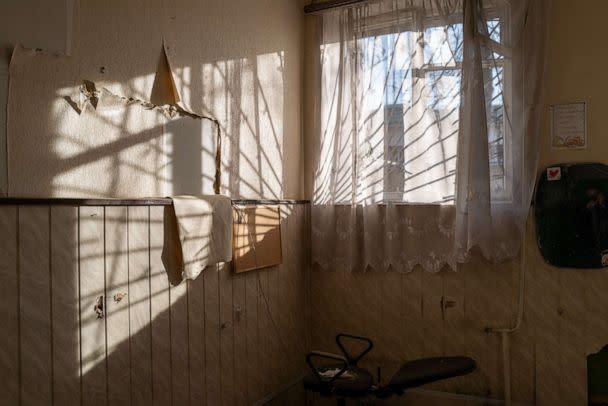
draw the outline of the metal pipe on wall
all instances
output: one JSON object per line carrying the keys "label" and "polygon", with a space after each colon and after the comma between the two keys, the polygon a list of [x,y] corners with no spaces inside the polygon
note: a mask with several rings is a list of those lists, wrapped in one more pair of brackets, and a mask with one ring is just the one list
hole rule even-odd
{"label": "metal pipe on wall", "polygon": [[519,329],[523,321],[525,301],[525,284],[526,270],[525,253],[526,237],[528,222],[526,218],[522,238],[522,247],[520,255],[520,270],[518,302],[518,309],[515,323],[513,327],[501,328],[488,328],[488,331],[501,334],[502,340],[503,370],[505,406],[512,406],[511,387],[510,345],[510,335]]}

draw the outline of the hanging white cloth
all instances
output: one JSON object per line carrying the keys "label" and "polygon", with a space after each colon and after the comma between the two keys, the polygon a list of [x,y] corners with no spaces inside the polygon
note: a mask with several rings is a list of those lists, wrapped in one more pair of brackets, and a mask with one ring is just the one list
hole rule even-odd
{"label": "hanging white cloth", "polygon": [[521,231],[527,215],[535,178],[542,79],[545,57],[546,9],[545,0],[381,0],[323,13],[320,52],[321,90],[318,105],[319,137],[313,158],[315,166],[312,217],[312,262],[326,269],[390,269],[408,271],[418,264],[431,271],[437,271],[446,265],[455,270],[457,262],[466,261],[472,250],[479,249],[488,260],[504,260],[516,256],[520,247]]}
{"label": "hanging white cloth", "polygon": [[232,208],[231,199],[222,195],[205,195],[203,196],[172,196],[174,216],[168,220],[174,222],[173,228],[177,231],[174,236],[174,241],[169,242],[173,249],[167,251],[166,256],[171,252],[176,256],[174,261],[180,268],[180,275],[170,275],[172,283],[179,282],[184,279],[195,279],[206,267],[220,263],[232,261]]}

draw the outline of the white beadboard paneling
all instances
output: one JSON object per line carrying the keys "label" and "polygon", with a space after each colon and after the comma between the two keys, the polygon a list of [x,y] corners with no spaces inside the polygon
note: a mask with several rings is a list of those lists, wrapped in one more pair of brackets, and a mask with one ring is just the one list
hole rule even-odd
{"label": "white beadboard paneling", "polygon": [[218,280],[219,271],[217,266],[210,266],[201,275],[204,279],[204,285],[205,293],[204,297],[205,307],[205,347],[206,383],[207,405],[221,405],[221,370],[220,347],[220,325],[219,290]]}
{"label": "white beadboard paneling", "polygon": [[128,291],[129,303],[130,346],[131,364],[131,396],[132,404],[139,405],[148,405],[152,403],[152,367],[151,363],[152,357],[151,351],[150,286],[149,241],[149,208],[144,206],[128,207],[128,251],[129,287]]}
{"label": "white beadboard paneling", "polygon": [[0,57],[0,196],[6,196],[8,193],[7,146],[7,141],[6,143],[7,136],[6,129],[7,115],[6,113],[7,109],[5,108],[8,100],[8,58],[4,58]]}
{"label": "white beadboard paneling", "polygon": [[233,297],[231,277],[232,277],[232,271],[230,266],[222,263],[219,267],[220,328],[221,385],[221,394],[222,404],[229,406],[235,404],[234,395],[234,339],[233,316]]}
{"label": "white beadboard paneling", "polygon": [[47,404],[52,402],[52,350],[51,327],[51,308],[50,253],[49,206],[31,206],[19,208],[19,268],[20,278],[19,282],[20,294],[21,384],[21,404]]}
{"label": "white beadboard paneling", "polygon": [[[260,370],[267,371],[271,371],[271,361],[269,357],[272,350],[270,343],[270,336],[268,332],[271,331],[271,323],[269,317],[268,295],[269,289],[269,281],[268,274],[271,270],[267,268],[257,272],[259,286],[258,291],[258,366]],[[262,395],[271,391],[271,384],[270,380],[263,377],[260,382],[261,383]]]}
{"label": "white beadboard paneling", "polygon": [[[265,271],[234,275],[228,265],[211,266],[196,280],[170,286],[167,271],[175,272],[176,264],[162,262],[167,240],[174,237],[166,232],[165,211],[169,207],[1,206],[0,224],[3,234],[0,244],[1,319],[7,327],[1,336],[2,350],[1,356],[4,397],[11,404],[82,404],[86,405],[131,404],[179,405],[184,404],[233,405],[250,404],[277,390],[301,370],[304,353],[304,292],[304,257],[297,243],[285,252],[288,264]],[[103,299],[103,318],[98,318],[94,308],[100,295]],[[285,234],[284,245],[299,238],[294,231]],[[285,356],[284,346],[294,352]]]}
{"label": "white beadboard paneling", "polygon": [[54,206],[51,210],[51,259],[52,281],[53,369],[53,399],[55,404],[60,405],[78,404],[80,400],[80,340],[79,327],[80,323],[79,304],[78,251],[78,207]]}
{"label": "white beadboard paneling", "polygon": [[[173,400],[173,404],[188,404],[190,397],[189,365],[188,308],[188,292],[186,280],[176,285],[169,286],[170,308],[170,349],[172,366],[170,376],[166,377],[171,380],[171,388]],[[177,275],[181,272],[178,268],[179,265],[175,263],[177,256],[172,254],[167,256],[167,266],[173,275]],[[173,227],[166,227],[167,239],[170,241],[179,237],[175,233],[178,231]],[[176,248],[171,244],[170,249]]]}
{"label": "white beadboard paneling", "polygon": [[164,212],[171,209],[167,207],[151,206],[150,211],[150,248],[151,268],[150,281],[151,319],[152,337],[151,341],[152,365],[152,381],[153,405],[158,406],[168,405],[172,403],[171,368],[171,346],[170,341],[171,337],[169,304],[170,302],[168,277],[162,259],[164,240]]}
{"label": "white beadboard paneling", "polygon": [[246,274],[232,274],[232,283],[234,319],[233,318],[234,332],[234,363],[235,367],[234,374],[234,404],[241,405],[247,404],[248,381],[247,356],[247,328],[246,311],[247,307],[246,302]]}
{"label": "white beadboard paneling", "polygon": [[195,405],[204,405],[206,401],[205,394],[205,363],[204,357],[205,353],[204,326],[204,278],[201,276],[192,281],[188,281],[188,314],[189,370],[190,404]]}
{"label": "white beadboard paneling", "polygon": [[258,332],[258,272],[248,272],[244,274],[246,278],[245,282],[246,286],[245,300],[246,304],[245,314],[246,320],[246,335],[247,357],[247,395],[248,403],[251,403],[261,398],[261,387],[260,383],[262,379],[259,373],[258,364],[258,351],[259,347]]}
{"label": "white beadboard paneling", "polygon": [[[284,331],[281,327],[281,313],[278,308],[278,293],[279,273],[283,272],[283,268],[287,265],[284,262],[283,264],[269,269],[268,276],[268,289],[266,293],[268,301],[267,303],[268,317],[270,324],[270,328],[267,333],[270,352],[289,350],[283,347],[282,341],[284,340],[283,333]],[[269,382],[272,389],[279,386],[281,379],[281,375],[280,360],[276,357],[269,354],[269,369],[271,376]],[[288,221],[282,220],[286,223]]]}
{"label": "white beadboard paneling", "polygon": [[[106,359],[106,317],[100,318],[95,311],[95,307],[99,298],[105,299],[104,236],[104,207],[81,207],[79,213],[79,228],[80,314],[81,331],[80,335],[81,347],[82,403],[86,405],[105,405],[107,398],[106,390],[107,386]],[[104,312],[106,307],[104,302]]]}
{"label": "white beadboard paneling", "polygon": [[19,404],[19,351],[20,347],[19,322],[19,287],[18,264],[18,209],[14,206],[0,206],[0,231],[3,236],[0,240],[0,284],[0,321],[3,331],[0,335],[0,382],[3,382],[3,397],[7,404]]}
{"label": "white beadboard paneling", "polygon": [[174,404],[188,404],[190,396],[189,391],[189,352],[188,329],[188,294],[186,281],[182,281],[179,285],[170,287],[171,309],[170,313],[171,321],[171,334],[172,382],[173,400]]}
{"label": "white beadboard paneling", "polygon": [[130,334],[129,327],[129,272],[127,207],[106,207],[105,212],[105,248],[106,256],[105,261],[106,265],[105,280],[107,296],[106,303],[107,307],[106,311],[107,335],[108,400],[110,404],[129,404],[131,397],[130,377],[131,371],[129,338]]}

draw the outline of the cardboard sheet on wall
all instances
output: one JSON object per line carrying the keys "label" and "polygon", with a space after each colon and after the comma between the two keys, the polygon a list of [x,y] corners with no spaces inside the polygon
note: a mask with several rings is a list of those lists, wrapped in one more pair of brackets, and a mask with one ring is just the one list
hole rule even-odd
{"label": "cardboard sheet on wall", "polygon": [[235,272],[245,272],[282,264],[282,254],[280,220],[280,206],[234,206],[233,211],[233,263]]}

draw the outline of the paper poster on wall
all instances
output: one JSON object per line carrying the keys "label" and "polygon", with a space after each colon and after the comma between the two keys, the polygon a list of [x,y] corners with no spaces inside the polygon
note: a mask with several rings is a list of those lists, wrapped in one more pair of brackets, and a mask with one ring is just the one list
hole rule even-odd
{"label": "paper poster on wall", "polygon": [[586,116],[586,101],[551,105],[551,145],[552,149],[585,149],[587,145]]}

